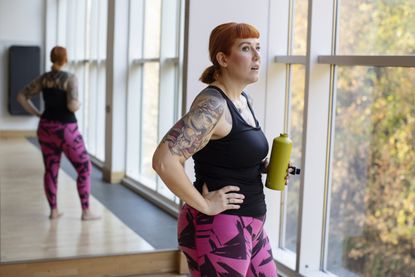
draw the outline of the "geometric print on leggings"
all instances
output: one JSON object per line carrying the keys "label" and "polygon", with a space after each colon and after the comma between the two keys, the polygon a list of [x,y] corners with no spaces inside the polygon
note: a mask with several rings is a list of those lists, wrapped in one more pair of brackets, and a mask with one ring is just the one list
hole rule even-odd
{"label": "geometric print on leggings", "polygon": [[45,169],[44,178],[44,186],[46,197],[51,208],[57,208],[57,183],[62,151],[76,170],[78,175],[77,180],[77,188],[81,203],[82,208],[85,209],[89,207],[90,181],[91,163],[82,137],[78,129],[77,123],[60,123],[60,122],[41,119],[39,123],[37,134],[41,149]]}
{"label": "geometric print on leggings", "polygon": [[277,276],[277,272],[268,238],[263,228],[265,217],[252,217],[222,214],[214,216],[208,216],[194,209],[187,205],[183,205],[178,221],[178,240],[180,248],[186,256],[191,276],[253,276],[270,277]]}

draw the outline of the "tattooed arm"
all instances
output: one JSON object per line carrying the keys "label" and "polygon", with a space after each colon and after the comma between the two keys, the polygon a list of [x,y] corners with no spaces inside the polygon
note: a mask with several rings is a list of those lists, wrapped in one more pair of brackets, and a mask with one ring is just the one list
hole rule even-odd
{"label": "tattooed arm", "polygon": [[69,77],[69,78],[67,86],[67,106],[68,110],[72,112],[76,112],[80,107],[80,103],[78,99],[78,84],[77,79],[75,75],[73,75]]}
{"label": "tattooed arm", "polygon": [[31,81],[28,85],[27,85],[20,91],[19,92],[17,96],[17,100],[26,111],[31,114],[40,117],[41,113],[37,108],[32,102],[30,98],[40,93],[42,89],[42,81],[43,75]]}
{"label": "tattooed arm", "polygon": [[240,190],[234,186],[228,186],[218,191],[208,192],[205,185],[203,196],[195,189],[185,172],[183,165],[186,160],[206,145],[217,127],[220,123],[227,105],[225,100],[220,94],[213,90],[206,90],[197,97],[191,107],[189,112],[180,119],[170,130],[165,136],[156,150],[153,157],[153,167],[170,190],[189,205],[203,213],[210,215],[217,214],[228,209],[238,209],[239,205],[242,201],[243,195],[235,193],[227,193]]}

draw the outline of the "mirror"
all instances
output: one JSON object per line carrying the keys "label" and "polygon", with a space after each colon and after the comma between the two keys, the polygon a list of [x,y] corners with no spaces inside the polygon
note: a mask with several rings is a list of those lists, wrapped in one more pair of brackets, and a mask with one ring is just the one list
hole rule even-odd
{"label": "mirror", "polygon": [[62,258],[138,253],[170,249],[177,249],[176,230],[176,219],[142,198],[132,191],[122,185],[104,183],[100,171],[94,166],[92,171],[90,204],[91,210],[101,215],[101,220],[81,221],[81,207],[76,187],[76,172],[63,154],[58,179],[58,209],[64,214],[57,219],[50,220],[48,216],[50,211],[43,189],[43,163],[38,143],[36,138],[2,138],[0,143],[1,209],[1,263]]}

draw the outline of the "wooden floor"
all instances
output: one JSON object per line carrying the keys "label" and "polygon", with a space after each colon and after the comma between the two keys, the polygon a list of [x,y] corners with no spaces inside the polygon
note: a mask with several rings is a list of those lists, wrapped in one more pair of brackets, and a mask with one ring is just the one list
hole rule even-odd
{"label": "wooden floor", "polygon": [[57,220],[48,220],[49,208],[43,190],[43,164],[39,150],[25,139],[13,138],[14,139],[0,138],[0,190],[1,212],[0,231],[1,263],[21,261],[76,257],[100,256],[148,251],[153,251],[153,247],[135,233],[91,196],[90,203],[91,209],[102,215],[101,220],[85,222],[80,220],[81,210],[75,182],[63,171],[59,171],[58,188],[58,208],[65,214]]}

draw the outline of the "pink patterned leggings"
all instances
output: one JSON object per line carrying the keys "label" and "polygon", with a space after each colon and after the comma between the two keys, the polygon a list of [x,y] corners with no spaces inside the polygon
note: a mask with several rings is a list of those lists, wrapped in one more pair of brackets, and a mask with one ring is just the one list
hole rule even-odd
{"label": "pink patterned leggings", "polygon": [[89,207],[90,181],[91,163],[82,137],[78,130],[77,123],[63,123],[41,119],[38,127],[37,134],[41,149],[45,169],[44,178],[44,187],[47,199],[52,210],[57,207],[57,187],[58,173],[60,166],[62,151],[70,161],[78,173],[77,182],[77,188],[81,203],[82,208],[85,209]]}
{"label": "pink patterned leggings", "polygon": [[241,277],[245,276],[266,277],[277,277],[277,271],[268,238],[263,228],[265,216],[259,218],[253,217],[222,214],[214,216],[208,216],[201,213],[185,204],[180,211],[178,222],[178,234],[179,246],[186,256],[190,272],[192,277],[198,276],[205,277],[224,276]]}

